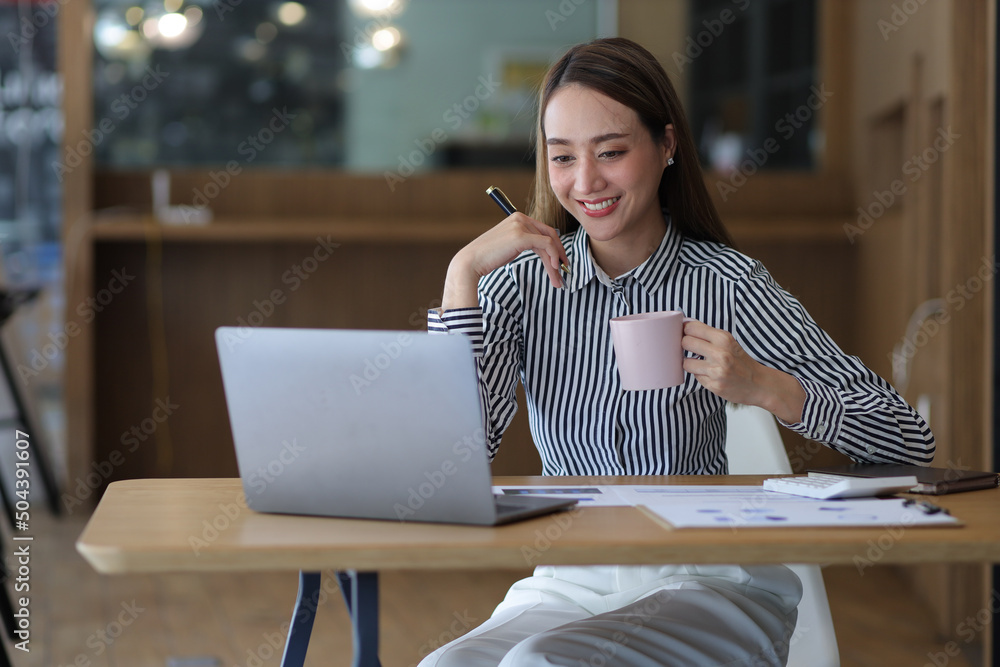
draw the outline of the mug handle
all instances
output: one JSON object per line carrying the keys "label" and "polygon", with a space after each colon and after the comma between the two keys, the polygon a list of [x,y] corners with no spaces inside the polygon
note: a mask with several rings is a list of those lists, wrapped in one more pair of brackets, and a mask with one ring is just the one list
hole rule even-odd
{"label": "mug handle", "polygon": [[[689,317],[684,317],[682,321],[682,337],[683,335],[683,324],[694,321],[699,321],[695,318]],[[683,351],[684,356],[687,357],[689,353],[687,351]],[[691,354],[691,358],[697,358],[696,355]]]}

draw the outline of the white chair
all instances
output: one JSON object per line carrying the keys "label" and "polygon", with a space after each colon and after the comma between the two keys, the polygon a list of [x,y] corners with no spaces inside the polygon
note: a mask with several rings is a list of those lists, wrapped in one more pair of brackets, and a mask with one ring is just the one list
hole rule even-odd
{"label": "white chair", "polygon": [[[791,641],[787,667],[840,667],[839,653],[825,586],[819,565],[807,564],[786,564],[800,578],[803,588],[803,596],[798,608],[797,625]],[[763,409],[750,406],[733,406],[727,406],[727,426],[726,446],[730,474],[790,474],[792,470],[780,436],[779,427],[772,415]]]}

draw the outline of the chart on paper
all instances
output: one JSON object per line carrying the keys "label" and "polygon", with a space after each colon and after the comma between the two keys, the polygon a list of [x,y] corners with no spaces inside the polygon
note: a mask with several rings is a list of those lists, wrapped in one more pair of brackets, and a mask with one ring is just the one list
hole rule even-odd
{"label": "chart on paper", "polygon": [[677,528],[710,527],[748,527],[887,526],[960,525],[960,520],[945,513],[929,514],[899,498],[873,499],[820,500],[768,491],[759,486],[677,485],[664,486],[646,485],[596,486],[494,486],[494,493],[509,495],[546,495],[578,499],[580,507],[617,506],[642,506]]}

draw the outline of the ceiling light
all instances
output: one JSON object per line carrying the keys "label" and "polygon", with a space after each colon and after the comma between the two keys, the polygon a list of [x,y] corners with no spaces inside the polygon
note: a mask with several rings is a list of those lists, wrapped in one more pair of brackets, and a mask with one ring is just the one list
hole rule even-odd
{"label": "ceiling light", "polygon": [[182,14],[174,13],[168,13],[159,18],[157,25],[158,31],[160,35],[167,39],[172,39],[181,36],[187,27],[188,21],[186,17]]}
{"label": "ceiling light", "polygon": [[198,6],[190,6],[184,10],[183,15],[187,18],[189,27],[197,26],[203,18],[203,12]]}
{"label": "ceiling light", "polygon": [[132,26],[138,25],[141,21],[144,15],[144,11],[141,7],[133,6],[126,10],[125,17],[128,24]]}
{"label": "ceiling light", "polygon": [[400,31],[393,27],[377,30],[372,36],[372,44],[374,48],[380,51],[388,51],[398,46],[401,40],[401,36]]}
{"label": "ceiling light", "polygon": [[277,37],[278,33],[278,29],[273,23],[267,22],[263,22],[256,27],[255,36],[258,42],[265,44],[269,43]]}
{"label": "ceiling light", "polygon": [[356,15],[365,17],[374,16],[397,15],[402,9],[404,4],[403,0],[350,0],[350,5],[352,10]]}
{"label": "ceiling light", "polygon": [[147,42],[141,38],[138,32],[130,27],[123,17],[119,10],[103,11],[96,19],[94,29],[94,44],[99,53],[107,60],[127,60],[140,59],[148,55],[150,50]]}
{"label": "ceiling light", "polygon": [[143,21],[141,29],[143,35],[148,39],[157,39],[160,35],[158,19],[150,18]]}
{"label": "ceiling light", "polygon": [[298,2],[291,1],[283,2],[279,7],[277,13],[279,21],[287,26],[293,26],[298,24],[304,20],[307,12],[304,6]]}

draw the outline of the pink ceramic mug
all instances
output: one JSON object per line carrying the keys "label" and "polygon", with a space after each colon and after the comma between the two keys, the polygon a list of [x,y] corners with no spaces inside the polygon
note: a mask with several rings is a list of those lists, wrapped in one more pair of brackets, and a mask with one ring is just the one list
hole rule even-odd
{"label": "pink ceramic mug", "polygon": [[666,388],[682,384],[684,380],[683,362],[684,354],[681,344],[684,322],[692,320],[679,311],[661,311],[617,317],[610,320],[611,332],[622,388],[626,390],[642,390]]}

